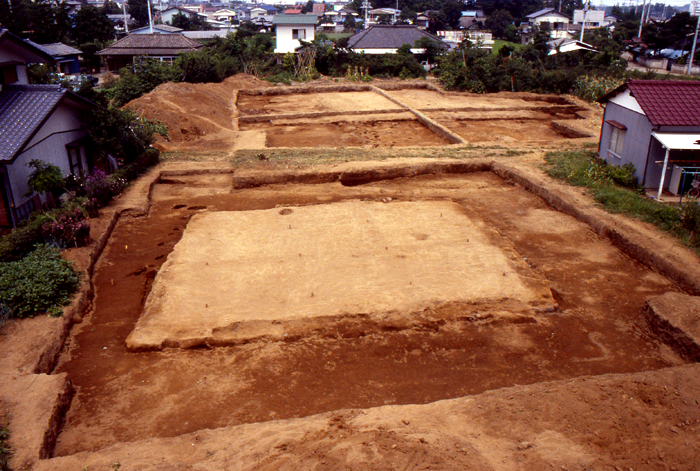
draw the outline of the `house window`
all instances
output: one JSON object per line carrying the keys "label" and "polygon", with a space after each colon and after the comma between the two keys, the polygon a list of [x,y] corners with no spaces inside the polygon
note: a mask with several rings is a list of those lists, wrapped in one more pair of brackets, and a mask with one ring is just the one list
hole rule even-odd
{"label": "house window", "polygon": [[85,155],[85,146],[67,146],[68,154],[69,155],[70,173],[76,175],[83,176],[83,158]]}
{"label": "house window", "polygon": [[300,40],[298,39],[305,40],[306,38],[306,30],[304,29],[293,29],[292,32],[293,39]]}
{"label": "house window", "polygon": [[623,150],[624,143],[626,131],[626,127],[620,123],[611,120],[606,122],[611,128],[610,143],[609,141],[608,153],[613,155],[618,158],[621,158]]}

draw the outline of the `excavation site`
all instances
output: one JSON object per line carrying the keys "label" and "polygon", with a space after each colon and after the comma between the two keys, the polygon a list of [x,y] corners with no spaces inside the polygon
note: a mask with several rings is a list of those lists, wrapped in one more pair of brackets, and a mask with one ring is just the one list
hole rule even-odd
{"label": "excavation site", "polygon": [[[165,161],[142,177],[92,225],[96,247],[74,251],[75,260],[94,260],[88,269],[90,290],[52,360],[37,359],[51,370],[35,369],[13,379],[13,391],[33,406],[13,416],[26,421],[26,441],[39,448],[38,459],[25,451],[14,463],[42,470],[88,469],[155,470],[178,469],[387,469],[537,470],[542,469],[698,469],[700,406],[697,342],[700,327],[684,313],[698,313],[698,257],[641,223],[603,212],[584,192],[554,181],[537,169],[500,155],[486,159],[478,146],[496,142],[530,152],[537,145],[559,146],[596,136],[594,111],[566,98],[549,96],[448,94],[428,87],[330,85],[328,90],[239,87],[228,105],[230,123],[192,140],[183,126],[158,145],[173,150],[191,149],[199,141],[208,150],[259,154],[247,168],[233,168],[225,161]],[[420,157],[352,161],[313,166],[273,160],[272,152],[290,149],[405,147]],[[0,345],[9,349],[26,328],[10,323]],[[452,158],[420,158],[421,147],[452,149]],[[42,335],[22,342],[47,343],[55,321]],[[205,120],[193,110],[187,124]],[[157,90],[143,100],[158,101]]]}

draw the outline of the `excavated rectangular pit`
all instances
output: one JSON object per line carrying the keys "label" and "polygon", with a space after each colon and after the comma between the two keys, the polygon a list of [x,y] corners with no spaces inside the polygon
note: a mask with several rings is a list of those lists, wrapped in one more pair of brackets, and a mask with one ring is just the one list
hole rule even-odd
{"label": "excavated rectangular pit", "polygon": [[470,219],[459,206],[449,201],[387,202],[348,201],[333,204],[266,210],[230,212],[207,212],[195,215],[156,278],[141,318],[127,340],[127,348],[134,350],[243,343],[258,337],[284,339],[285,325],[290,322],[327,317],[367,315],[383,320],[390,312],[410,314],[448,303],[487,304],[506,298],[523,305],[523,309],[545,309],[554,305],[546,279],[533,271],[510,250],[493,245],[483,221]]}
{"label": "excavated rectangular pit", "polygon": [[[365,408],[388,404],[422,404],[508,386],[589,375],[643,371],[681,364],[683,360],[639,326],[640,309],[647,298],[678,289],[670,281],[634,261],[582,223],[547,206],[539,197],[488,172],[428,175],[379,181],[347,187],[340,183],[276,184],[237,190],[218,175],[169,177],[153,188],[153,205],[146,218],[121,218],[96,269],[94,310],[75,331],[56,371],[68,373],[77,391],[54,454],[68,455],[120,442],[179,435],[201,429],[295,417],[348,408]],[[142,310],[149,295],[165,295],[161,308],[174,306],[172,318],[159,319],[159,330],[186,336],[204,322],[213,333],[219,325],[229,338],[199,342],[200,348],[130,351],[125,340],[150,313]],[[245,336],[231,333],[245,330],[245,319],[254,320]],[[213,323],[205,312],[216,309]]]}

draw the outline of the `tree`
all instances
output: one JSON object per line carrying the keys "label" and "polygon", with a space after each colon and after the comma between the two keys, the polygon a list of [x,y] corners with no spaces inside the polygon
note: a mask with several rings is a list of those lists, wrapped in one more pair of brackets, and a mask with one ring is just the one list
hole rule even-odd
{"label": "tree", "polygon": [[147,0],[128,0],[128,6],[127,11],[131,16],[139,27],[147,25],[149,17],[148,10],[148,4]]}
{"label": "tree", "polygon": [[698,18],[691,17],[689,12],[683,12],[675,15],[666,22],[662,22],[652,21],[651,23],[644,25],[642,32],[642,40],[652,48],[656,52],[668,47],[680,45],[681,41],[688,35],[693,33]]}
{"label": "tree", "polygon": [[496,38],[503,38],[505,35],[505,31],[508,26],[513,24],[514,18],[507,10],[498,10],[489,15],[485,22],[486,29],[489,29]]}
{"label": "tree", "polygon": [[308,0],[306,4],[302,7],[301,12],[303,14],[305,14],[313,11],[313,7],[314,3],[313,0]]}
{"label": "tree", "polygon": [[72,32],[72,36],[76,44],[82,44],[94,42],[104,43],[114,38],[115,32],[112,22],[106,15],[103,10],[88,5],[82,7],[76,14],[74,20],[74,27]]}
{"label": "tree", "polygon": [[113,1],[109,0],[105,0],[102,7],[102,11],[106,14],[119,14],[123,13],[123,11],[119,6],[118,4]]}
{"label": "tree", "polygon": [[354,17],[351,15],[347,15],[343,23],[344,29],[347,32],[353,32],[355,31],[356,23]]}
{"label": "tree", "polygon": [[574,10],[582,10],[584,6],[584,2],[581,0],[561,0],[561,13],[573,18]]}

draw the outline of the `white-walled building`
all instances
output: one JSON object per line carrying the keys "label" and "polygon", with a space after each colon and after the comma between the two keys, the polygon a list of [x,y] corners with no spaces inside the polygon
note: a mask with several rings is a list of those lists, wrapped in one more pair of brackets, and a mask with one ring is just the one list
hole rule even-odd
{"label": "white-walled building", "polygon": [[581,10],[574,10],[573,20],[573,24],[583,24],[585,19],[584,29],[593,28],[605,27],[615,22],[615,17],[609,16],[606,17],[604,10],[591,10],[587,11]]}
{"label": "white-walled building", "polygon": [[571,38],[569,31],[570,18],[566,15],[557,11],[553,8],[547,8],[526,16],[528,20],[528,26],[532,29],[536,27],[541,30],[544,28],[549,28],[550,32],[550,36],[552,39],[563,38]]}
{"label": "white-walled building", "polygon": [[300,40],[302,40],[310,42],[314,40],[315,34],[315,28],[318,18],[314,15],[274,15],[273,22],[276,32],[276,42],[275,53],[294,53],[297,48],[301,46]]}

